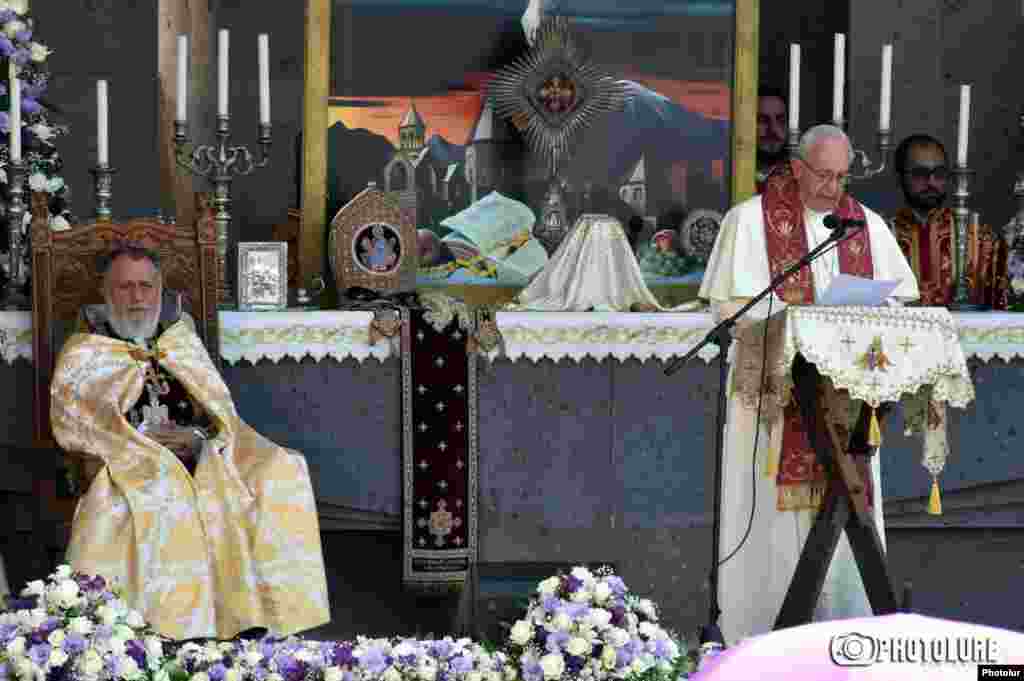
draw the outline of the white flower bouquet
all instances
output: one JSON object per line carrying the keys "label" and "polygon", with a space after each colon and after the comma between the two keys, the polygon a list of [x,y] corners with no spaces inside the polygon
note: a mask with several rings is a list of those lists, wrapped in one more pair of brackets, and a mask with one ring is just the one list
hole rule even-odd
{"label": "white flower bouquet", "polygon": [[608,679],[675,679],[684,672],[685,659],[676,640],[658,624],[658,611],[651,601],[631,594],[622,580],[605,567],[594,573],[584,567],[574,567],[569,574],[551,577],[542,581],[531,599],[526,615],[511,627],[508,647],[509,655],[519,668],[524,681],[604,681]]}

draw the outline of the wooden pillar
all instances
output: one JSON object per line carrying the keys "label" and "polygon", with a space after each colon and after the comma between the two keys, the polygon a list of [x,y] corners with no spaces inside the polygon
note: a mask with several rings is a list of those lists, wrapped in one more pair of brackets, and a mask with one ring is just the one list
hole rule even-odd
{"label": "wooden pillar", "polygon": [[732,93],[732,172],[731,203],[734,205],[754,195],[755,191],[756,156],[756,133],[759,39],[759,0],[736,0],[735,19],[734,75]]}
{"label": "wooden pillar", "polygon": [[189,88],[188,97],[189,137],[192,142],[205,140],[205,132],[211,127],[206,120],[204,98],[209,96],[210,50],[210,13],[208,0],[158,0],[158,94],[160,181],[160,207],[164,215],[175,215],[178,224],[193,224],[195,217],[194,191],[204,188],[202,178],[196,178],[176,165],[173,137],[177,98],[176,86],[177,38],[180,33],[189,37]]}
{"label": "wooden pillar", "polygon": [[324,258],[327,175],[327,131],[330,76],[331,6],[334,0],[306,0],[303,121],[302,132],[302,185],[300,201],[301,227],[299,236],[298,281],[308,283],[312,275],[323,274]]}

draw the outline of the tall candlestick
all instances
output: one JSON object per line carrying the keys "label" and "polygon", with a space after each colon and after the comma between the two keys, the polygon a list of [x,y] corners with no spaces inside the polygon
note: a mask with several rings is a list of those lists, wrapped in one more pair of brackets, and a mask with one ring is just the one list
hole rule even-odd
{"label": "tall candlestick", "polygon": [[269,125],[270,121],[270,98],[269,75],[269,39],[267,34],[259,34],[258,39],[259,90],[259,122],[263,125]]}
{"label": "tall candlestick", "polygon": [[833,121],[840,124],[843,120],[844,106],[845,41],[845,34],[836,33],[835,38],[834,63],[834,87],[833,110]]}
{"label": "tall candlestick", "polygon": [[228,70],[229,35],[226,29],[219,30],[218,51],[218,116],[226,118],[228,114],[229,75]]}
{"label": "tall candlestick", "polygon": [[801,49],[799,44],[790,44],[790,70],[789,93],[789,130],[799,130],[800,88],[800,65]]}
{"label": "tall candlestick", "polygon": [[18,66],[11,60],[9,67],[10,96],[9,101],[9,159],[16,162],[21,160],[21,106],[20,81],[18,77]]}
{"label": "tall candlestick", "polygon": [[969,125],[970,95],[971,86],[966,84],[962,84],[960,90],[959,124],[958,129],[957,165],[963,167],[967,167],[967,157]]}
{"label": "tall candlestick", "polygon": [[891,129],[891,109],[892,87],[892,62],[893,48],[892,44],[885,44],[882,49],[881,94],[879,122],[879,129],[885,131]]}
{"label": "tall candlestick", "polygon": [[97,124],[98,154],[97,161],[99,166],[107,166],[109,162],[108,131],[108,101],[107,97],[108,85],[107,80],[97,80]]}
{"label": "tall candlestick", "polygon": [[178,36],[177,41],[177,82],[176,91],[177,95],[176,104],[176,120],[183,121],[187,119],[188,68],[187,70],[188,54],[188,36],[183,34]]}

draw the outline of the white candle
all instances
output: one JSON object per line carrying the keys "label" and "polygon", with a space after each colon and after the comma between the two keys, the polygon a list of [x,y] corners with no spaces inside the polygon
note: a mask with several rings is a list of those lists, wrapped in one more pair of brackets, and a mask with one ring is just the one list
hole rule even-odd
{"label": "white candle", "polygon": [[97,80],[97,111],[98,165],[105,166],[109,164],[108,129],[108,84],[106,80]]}
{"label": "white candle", "polygon": [[229,92],[228,85],[228,63],[229,41],[228,31],[224,29],[219,30],[218,51],[218,116],[223,117],[228,117],[228,96]]}
{"label": "white candle", "polygon": [[833,110],[833,121],[838,122],[843,121],[844,105],[843,99],[844,95],[845,48],[845,35],[837,33],[835,37],[834,66],[834,87]]}
{"label": "white candle", "polygon": [[960,99],[957,156],[957,166],[966,167],[967,163],[970,99],[971,85],[962,84],[960,90]]}
{"label": "white candle", "polygon": [[882,49],[881,92],[879,122],[879,129],[883,131],[889,131],[891,127],[892,71],[892,64],[893,46],[890,44],[885,44]]}
{"label": "white candle", "polygon": [[258,41],[259,88],[259,122],[264,125],[269,125],[270,121],[270,98],[269,75],[269,39],[267,34],[258,34]]}
{"label": "white candle", "polygon": [[177,95],[176,104],[176,120],[181,121],[187,121],[187,108],[188,74],[187,66],[188,58],[188,39],[186,35],[182,34],[177,37],[177,80],[176,91]]}
{"label": "white candle", "polygon": [[21,160],[21,106],[20,83],[16,64],[11,60],[9,71],[9,157],[12,162],[17,162]]}
{"label": "white candle", "polygon": [[799,130],[800,86],[800,63],[801,49],[799,44],[790,44],[790,70],[789,93],[789,130]]}

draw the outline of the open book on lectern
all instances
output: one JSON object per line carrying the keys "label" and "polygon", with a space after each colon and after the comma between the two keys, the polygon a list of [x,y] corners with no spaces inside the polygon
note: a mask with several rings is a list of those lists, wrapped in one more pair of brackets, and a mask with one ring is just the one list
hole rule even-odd
{"label": "open book on lectern", "polygon": [[831,282],[828,288],[815,304],[821,306],[879,306],[884,305],[886,301],[900,284],[902,280],[875,280],[843,274],[839,274]]}

